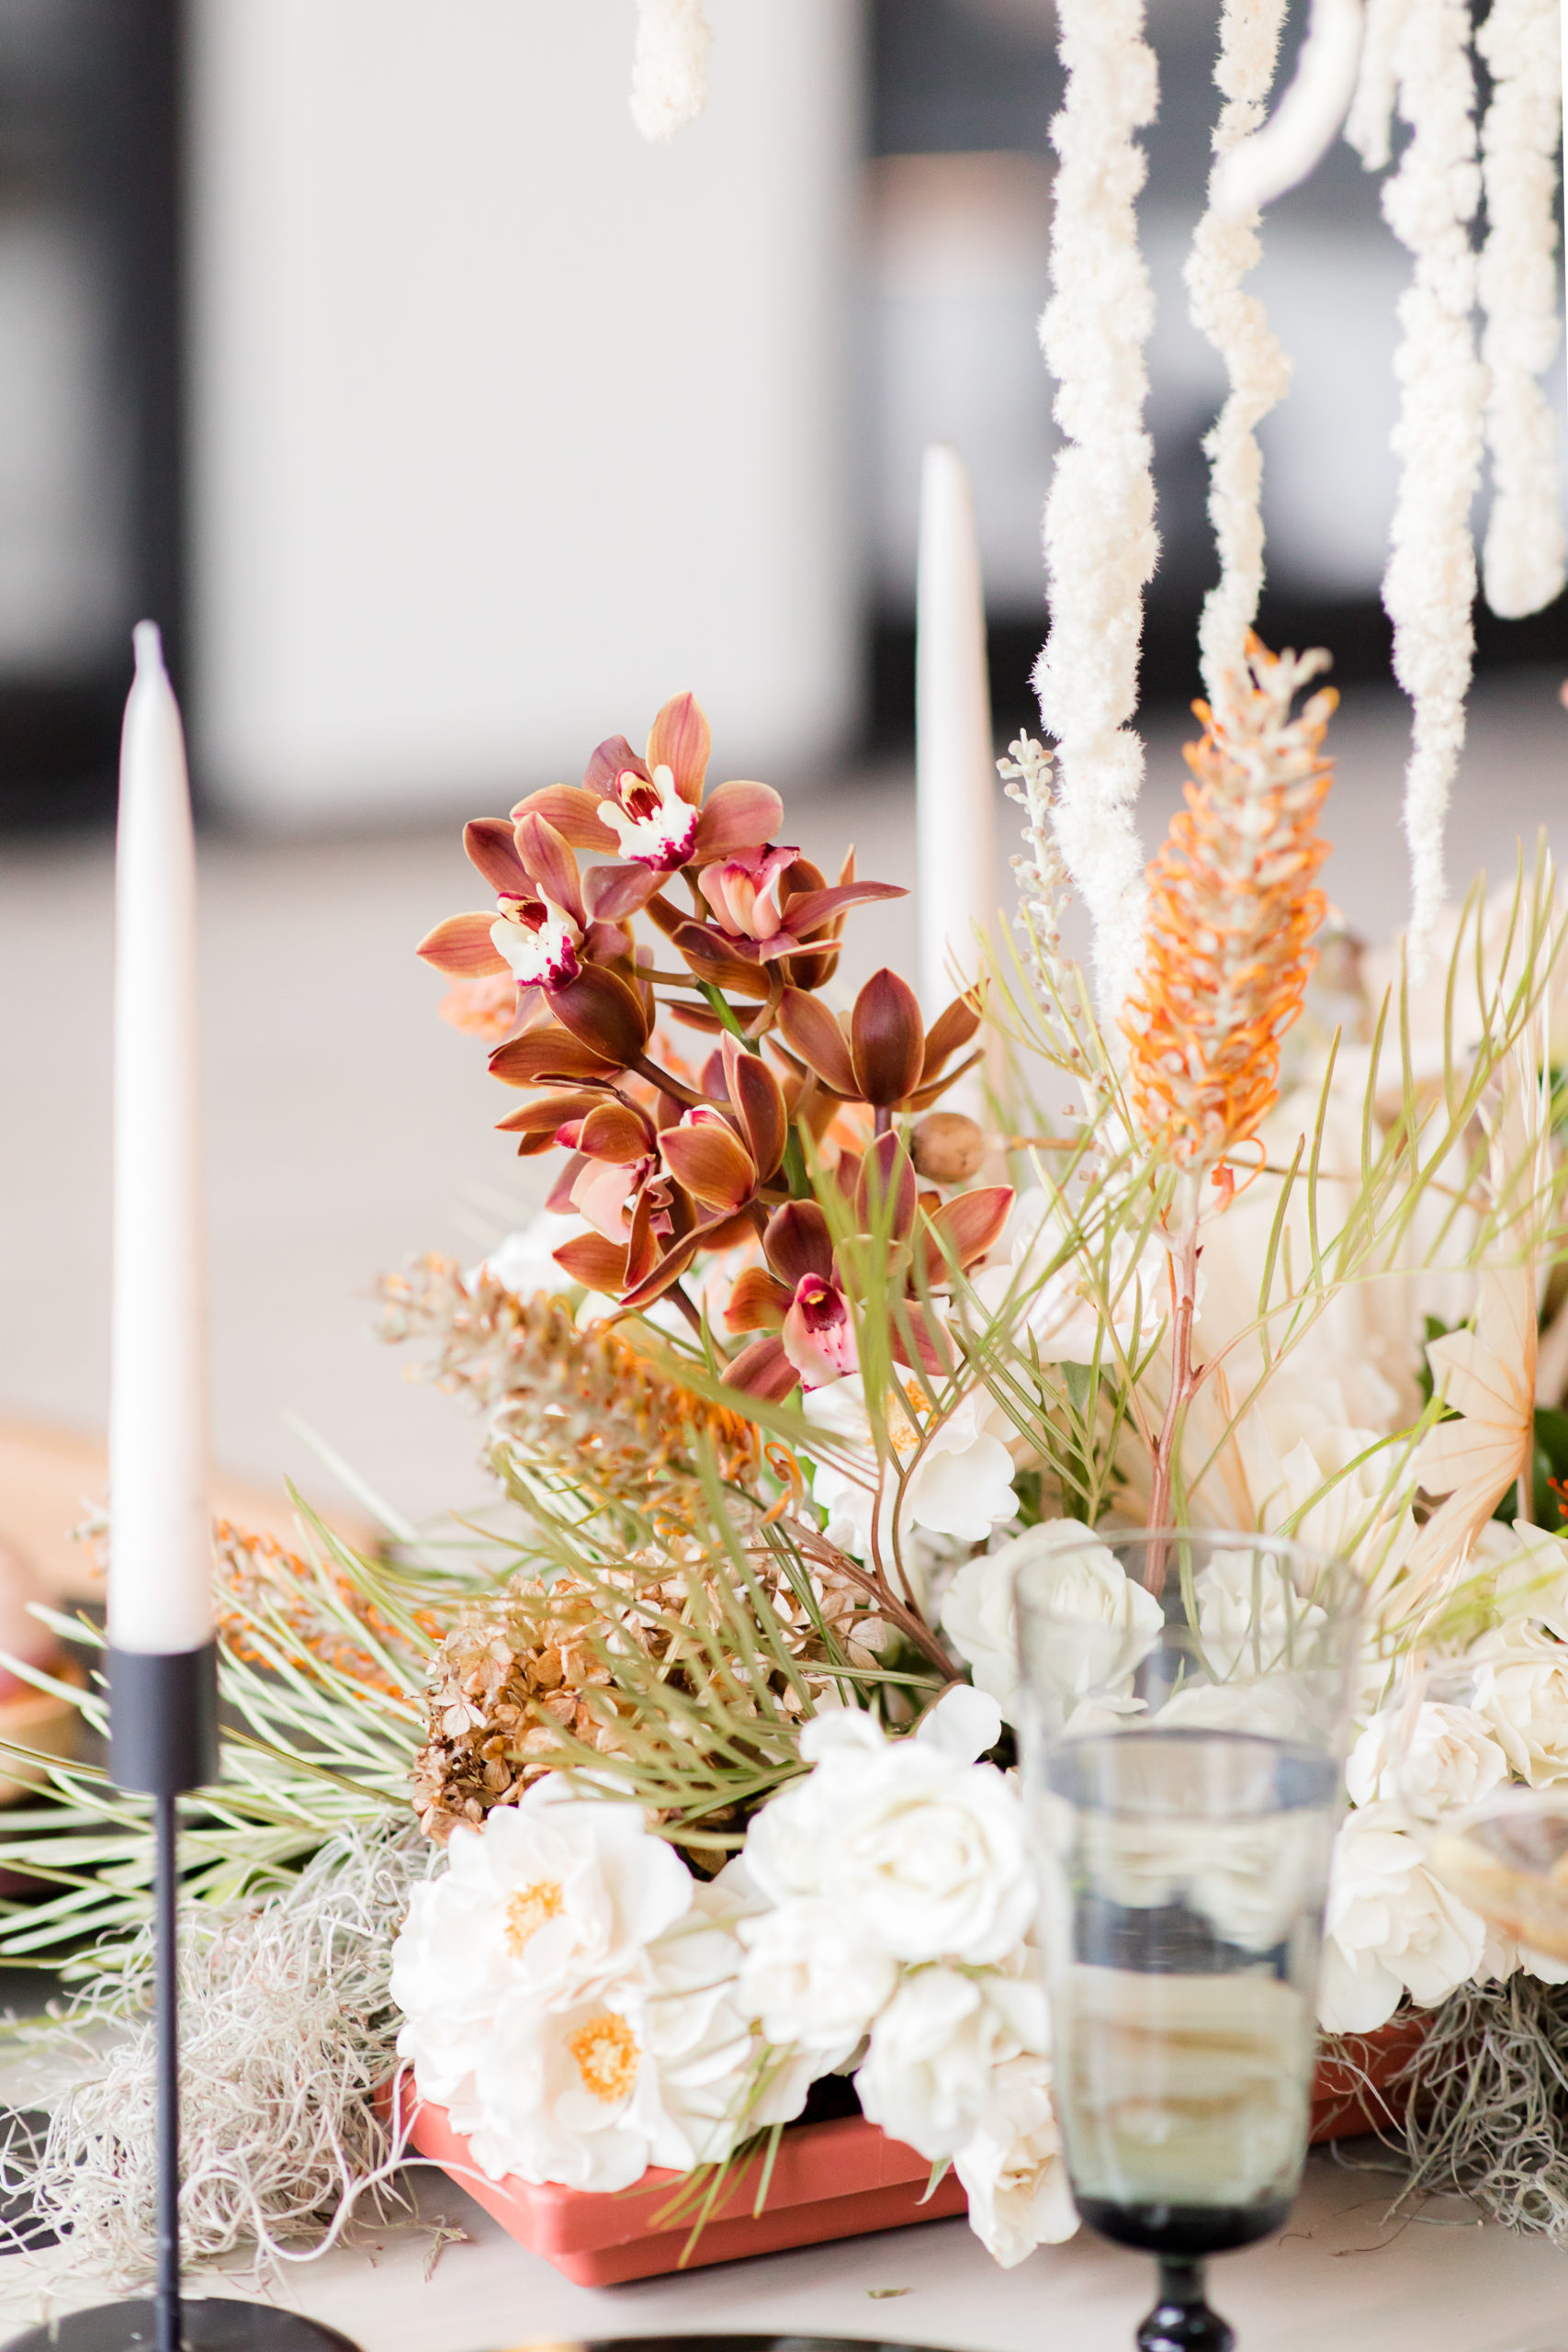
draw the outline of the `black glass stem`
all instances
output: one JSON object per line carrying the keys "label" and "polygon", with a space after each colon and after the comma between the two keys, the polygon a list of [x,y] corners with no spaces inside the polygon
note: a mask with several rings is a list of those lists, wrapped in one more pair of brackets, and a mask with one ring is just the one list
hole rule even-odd
{"label": "black glass stem", "polygon": [[1158,2301],[1140,2325],[1135,2338],[1140,2352],[1234,2352],[1235,2338],[1230,2326],[1207,2304],[1205,2290],[1205,2266],[1201,2260],[1162,2257],[1158,2267]]}

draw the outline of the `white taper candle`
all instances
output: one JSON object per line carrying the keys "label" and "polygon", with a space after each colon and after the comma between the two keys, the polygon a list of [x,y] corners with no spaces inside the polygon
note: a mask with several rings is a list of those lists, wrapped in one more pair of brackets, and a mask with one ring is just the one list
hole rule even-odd
{"label": "white taper candle", "polygon": [[994,807],[995,786],[983,589],[972,496],[966,471],[955,447],[935,443],[925,449],[922,468],[918,573],[917,648],[917,788],[919,966],[920,1000],[929,1021],[953,995],[953,968],[973,980],[980,969],[975,927],[988,925],[996,912]]}
{"label": "white taper candle", "polygon": [[203,1195],[197,1065],[195,849],[182,724],[154,624],[143,621],[134,631],[136,669],[123,726],[117,855],[114,1037],[114,1227],[108,1635],[117,1649],[164,1654],[198,1649],[213,1635],[208,1480],[208,1389]]}

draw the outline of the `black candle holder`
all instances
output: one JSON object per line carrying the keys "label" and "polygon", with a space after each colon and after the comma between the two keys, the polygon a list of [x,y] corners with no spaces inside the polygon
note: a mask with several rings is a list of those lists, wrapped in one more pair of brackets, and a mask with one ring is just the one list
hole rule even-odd
{"label": "black candle holder", "polygon": [[219,1770],[217,1656],[215,1644],[197,1650],[163,1655],[107,1649],[111,1777],[118,1789],[152,1797],[157,2175],[155,2286],[152,2297],[118,2301],[53,2319],[12,2339],[5,2352],[357,2352],[350,2340],[334,2330],[272,2304],[220,2297],[187,2300],[182,2290],[178,2202],[180,2184],[177,1980],[177,1799],[217,1780]]}

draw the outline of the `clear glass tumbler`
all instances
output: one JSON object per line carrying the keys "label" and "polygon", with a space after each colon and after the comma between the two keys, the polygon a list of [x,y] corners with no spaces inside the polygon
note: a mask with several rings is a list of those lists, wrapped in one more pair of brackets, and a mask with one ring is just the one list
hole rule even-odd
{"label": "clear glass tumbler", "polygon": [[1056,1530],[1017,1575],[1024,1769],[1053,2018],[1055,2096],[1076,2203],[1085,2222],[1106,2237],[1158,2257],[1161,2295],[1137,2335],[1144,2352],[1226,2352],[1235,2337],[1204,2301],[1204,2258],[1253,2243],[1281,2226],[1298,2186],[1309,2133],[1320,1940],[1331,1849],[1343,1803],[1343,1768],[1362,1594],[1353,1570],[1279,1539],[1239,1533],[1084,1532],[1065,1548]]}

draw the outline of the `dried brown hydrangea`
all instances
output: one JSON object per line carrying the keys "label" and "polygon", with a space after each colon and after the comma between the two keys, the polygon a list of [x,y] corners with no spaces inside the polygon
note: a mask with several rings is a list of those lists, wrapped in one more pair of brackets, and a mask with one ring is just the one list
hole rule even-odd
{"label": "dried brown hydrangea", "polygon": [[[772,1727],[786,1724],[839,1687],[836,1668],[872,1666],[885,1633],[862,1589],[829,1577],[813,1577],[809,1603],[777,1575],[759,1575],[759,1595],[774,1623],[745,1623],[748,1603],[718,1587],[715,1569],[700,1566],[694,1548],[686,1561],[634,1562],[589,1578],[565,1571],[549,1579],[525,1570],[491,1597],[471,1604],[437,1655],[431,1688],[429,1734],[413,1770],[414,1806],[426,1835],[443,1841],[457,1823],[477,1826],[495,1805],[515,1802],[543,1772],[577,1761],[583,1747],[610,1757],[662,1738],[714,1752],[739,1728],[768,1748]],[[665,1716],[642,1700],[656,1690],[681,1702]]]}

